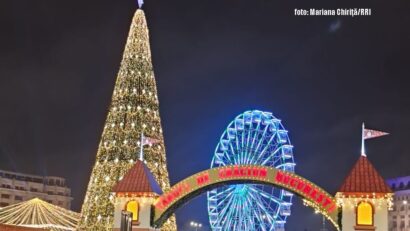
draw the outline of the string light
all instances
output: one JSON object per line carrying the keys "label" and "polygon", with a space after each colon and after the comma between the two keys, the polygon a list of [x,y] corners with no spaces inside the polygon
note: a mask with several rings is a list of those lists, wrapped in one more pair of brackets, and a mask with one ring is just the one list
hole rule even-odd
{"label": "string light", "polygon": [[36,198],[27,201],[15,204],[5,207],[0,210],[0,223],[10,225],[25,226],[44,229],[55,231],[62,230],[73,230],[77,227],[80,216],[80,214],[71,211],[51,204]]}
{"label": "string light", "polygon": [[[161,141],[153,146],[144,146],[144,157],[147,164],[163,191],[167,191],[169,187],[169,181],[166,163],[165,151],[158,108],[159,108],[158,100],[153,99],[148,95],[153,95],[157,99],[156,86],[152,65],[148,31],[144,14],[142,10],[137,10],[133,19],[123,57],[110,107],[104,128],[94,167],[93,167],[91,179],[87,189],[86,198],[100,198],[97,200],[88,200],[83,204],[79,230],[111,230],[113,225],[114,205],[110,197],[111,189],[132,166],[139,152],[138,142],[142,134]],[[176,230],[175,218],[171,217],[169,222],[161,229],[167,231]],[[154,167],[154,163],[159,163],[158,168]],[[152,116],[151,111],[157,116]]]}
{"label": "string light", "polygon": [[392,210],[393,204],[393,194],[391,193],[385,193],[381,195],[376,193],[368,194],[346,195],[342,193],[337,193],[336,196],[337,204],[339,207],[348,208],[356,208],[360,201],[363,201],[370,202],[378,207],[385,205],[387,206],[388,210]]}
{"label": "string light", "polygon": [[334,219],[331,218],[325,210],[324,210],[315,203],[312,202],[306,199],[302,199],[303,203],[303,205],[310,207],[314,209],[315,214],[319,214],[323,215],[326,219],[332,223],[336,229],[340,231],[339,226]]}

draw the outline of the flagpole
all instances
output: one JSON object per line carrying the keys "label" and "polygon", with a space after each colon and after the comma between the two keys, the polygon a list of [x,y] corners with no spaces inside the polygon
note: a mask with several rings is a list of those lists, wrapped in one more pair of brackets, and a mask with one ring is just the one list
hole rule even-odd
{"label": "flagpole", "polygon": [[361,146],[361,155],[365,157],[366,157],[365,150],[365,144],[364,135],[365,125],[363,121],[362,126],[362,132],[361,143],[362,141]]}
{"label": "flagpole", "polygon": [[140,161],[143,161],[143,150],[144,142],[143,144],[144,140],[144,136],[142,132],[141,134],[140,149],[140,158],[139,156]]}

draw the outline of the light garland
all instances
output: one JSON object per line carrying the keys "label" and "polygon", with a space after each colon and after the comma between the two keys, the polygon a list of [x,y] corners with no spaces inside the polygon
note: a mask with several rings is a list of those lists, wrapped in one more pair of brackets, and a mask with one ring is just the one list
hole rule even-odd
{"label": "light garland", "polygon": [[[144,13],[141,9],[137,10],[133,19],[117,78],[112,100],[97,153],[96,162],[93,168],[82,210],[82,217],[80,221],[79,229],[88,231],[111,230],[113,225],[114,207],[113,201],[110,195],[112,188],[127,172],[134,164],[140,149],[141,134],[160,141],[152,146],[144,146],[144,161],[153,174],[161,188],[166,191],[170,188],[166,160],[165,150],[159,113],[159,105],[156,86],[151,58],[148,30]],[[176,231],[175,217],[170,217],[171,221],[162,230]]]}
{"label": "light garland", "polygon": [[158,197],[158,195],[154,193],[139,194],[127,193],[114,193],[113,196],[114,203],[117,207],[118,204],[123,204],[124,202],[131,201],[137,201],[142,205],[152,205]]}
{"label": "light garland", "polygon": [[14,225],[28,227],[43,228],[54,231],[61,231],[76,230],[80,216],[80,214],[71,211],[51,204],[41,200],[37,198],[27,201],[15,204],[5,207],[0,210],[0,224]]}
{"label": "light garland", "polygon": [[328,215],[327,211],[326,211],[321,208],[316,204],[308,200],[303,198],[302,201],[303,201],[303,205],[306,206],[313,208],[316,214],[320,214],[322,215],[335,226],[337,230],[340,231],[339,225]]}
{"label": "light garland", "polygon": [[388,210],[392,210],[393,206],[393,194],[391,193],[385,193],[381,194],[371,193],[351,194],[351,195],[339,192],[336,195],[337,205],[340,207],[354,209],[352,208],[356,208],[359,203],[359,202],[363,201],[372,203],[376,208],[376,209],[380,209],[383,205],[387,205]]}

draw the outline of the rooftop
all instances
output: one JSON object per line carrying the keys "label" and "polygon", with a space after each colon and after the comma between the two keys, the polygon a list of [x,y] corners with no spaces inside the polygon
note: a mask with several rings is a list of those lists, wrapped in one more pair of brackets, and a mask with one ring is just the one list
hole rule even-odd
{"label": "rooftop", "polygon": [[125,175],[122,180],[121,180],[113,187],[112,191],[116,193],[139,193],[143,194],[148,193],[162,194],[162,191],[160,187],[152,174],[148,168],[143,162],[138,160],[135,164]]}
{"label": "rooftop", "polygon": [[340,188],[338,191],[347,194],[370,194],[374,193],[379,194],[383,194],[392,193],[392,191],[382,176],[378,172],[366,156],[361,156],[352,169]]}
{"label": "rooftop", "polygon": [[32,182],[50,185],[55,185],[63,187],[66,187],[65,182],[65,178],[53,176],[44,176],[28,174],[15,172],[3,170],[0,170],[0,178],[3,178],[13,180],[23,181]]}
{"label": "rooftop", "polygon": [[402,176],[404,177],[400,177],[389,179],[387,181],[388,185],[390,186],[392,190],[396,192],[397,191],[401,191],[410,190],[410,176]]}

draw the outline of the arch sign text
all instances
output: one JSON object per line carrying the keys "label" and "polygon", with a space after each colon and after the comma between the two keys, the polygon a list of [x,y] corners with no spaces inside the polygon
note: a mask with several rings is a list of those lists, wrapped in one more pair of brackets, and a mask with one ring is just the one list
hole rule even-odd
{"label": "arch sign text", "polygon": [[302,177],[293,173],[280,170],[275,168],[256,165],[231,165],[229,166],[209,169],[193,175],[181,181],[175,185],[167,192],[160,196],[155,202],[153,206],[153,218],[152,222],[155,227],[160,227],[176,209],[190,199],[208,190],[224,185],[230,184],[253,183],[265,184],[282,188],[294,193],[301,197],[312,207],[323,214],[339,231],[338,215],[339,211],[336,202],[335,198],[318,186]]}

